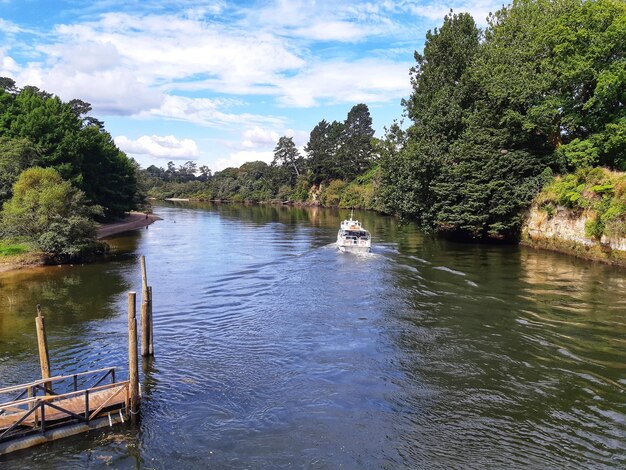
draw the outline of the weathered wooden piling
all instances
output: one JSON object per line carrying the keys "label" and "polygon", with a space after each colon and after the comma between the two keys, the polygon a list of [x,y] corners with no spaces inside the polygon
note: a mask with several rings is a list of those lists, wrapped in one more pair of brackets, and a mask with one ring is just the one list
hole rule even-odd
{"label": "weathered wooden piling", "polygon": [[[41,311],[41,307],[38,303],[36,307],[37,312],[36,323],[37,338],[42,379],[50,379],[50,366],[48,344],[44,318]],[[50,382],[45,382],[44,387],[47,393],[52,393],[52,387]]]}
{"label": "weathered wooden piling", "polygon": [[145,257],[141,256],[142,293],[141,316],[141,326],[142,336],[141,355],[145,357],[154,355],[153,343],[152,324],[153,326],[152,315],[152,289],[147,282],[147,273]]}
{"label": "weathered wooden piling", "polygon": [[139,408],[139,386],[138,363],[137,327],[136,314],[136,292],[128,292],[128,309],[129,355],[129,370],[130,392],[130,407],[131,423],[136,424],[138,420]]}
{"label": "weathered wooden piling", "polygon": [[148,286],[148,325],[149,323],[148,331],[149,329],[148,336],[148,344],[149,342],[148,352],[149,356],[154,356],[153,339],[153,295],[152,286]]}
{"label": "weathered wooden piling", "polygon": [[144,301],[146,300],[148,295],[147,272],[146,267],[145,256],[142,255],[140,259],[141,263],[142,286],[142,298]]}
{"label": "weathered wooden piling", "polygon": [[149,331],[148,302],[144,299],[141,304],[141,354],[144,358],[149,355],[149,338],[150,336]]}

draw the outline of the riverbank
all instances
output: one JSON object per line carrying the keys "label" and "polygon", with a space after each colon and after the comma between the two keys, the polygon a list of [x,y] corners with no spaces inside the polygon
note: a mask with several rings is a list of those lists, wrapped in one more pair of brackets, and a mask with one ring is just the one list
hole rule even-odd
{"label": "riverbank", "polygon": [[163,219],[153,214],[147,214],[139,212],[131,212],[124,218],[118,221],[109,223],[102,224],[98,227],[97,234],[97,239],[100,240],[122,233],[146,227],[157,221]]}
{"label": "riverbank", "polygon": [[0,273],[15,271],[23,269],[39,267],[44,265],[44,261],[41,253],[30,252],[21,254],[4,256],[5,257],[0,258]]}
{"label": "riverbank", "polygon": [[[97,230],[97,240],[104,240],[115,235],[146,227],[157,221],[163,219],[153,214],[147,214],[139,212],[132,212],[122,219],[114,222],[100,224]],[[0,273],[41,267],[47,265],[44,254],[40,252],[29,252],[4,256],[0,258]]]}
{"label": "riverbank", "polygon": [[584,259],[591,261],[597,261],[622,267],[626,267],[626,238],[620,237],[609,237],[604,235],[599,238],[589,237],[586,233],[585,227],[589,225],[589,220],[593,221],[595,216],[587,212],[576,211],[563,207],[555,207],[552,213],[548,213],[535,205],[530,209],[523,227],[520,244],[534,248],[558,252]]}

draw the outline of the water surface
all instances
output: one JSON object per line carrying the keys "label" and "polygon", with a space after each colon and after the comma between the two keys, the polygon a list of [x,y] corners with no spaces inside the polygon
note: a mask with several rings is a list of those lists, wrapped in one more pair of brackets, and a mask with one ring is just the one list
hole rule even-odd
{"label": "water surface", "polygon": [[332,245],[340,221],[348,212],[327,209],[185,203],[159,206],[154,211],[165,219],[143,230],[111,240],[117,255],[99,264],[48,268],[0,275],[0,385],[5,386],[34,380],[39,373],[34,324],[35,304],[42,304],[46,318],[54,375],[120,364],[126,370],[126,291],[140,289],[139,255],[146,255],[154,298],[156,358],[142,371],[142,423],[137,431],[124,426],[58,442],[0,460],[1,469],[50,468],[464,468],[605,468],[626,466],[626,271],[556,254],[511,246],[486,246],[454,243],[432,238],[387,217],[369,213],[355,214],[373,234],[373,253],[362,256],[338,253]]}

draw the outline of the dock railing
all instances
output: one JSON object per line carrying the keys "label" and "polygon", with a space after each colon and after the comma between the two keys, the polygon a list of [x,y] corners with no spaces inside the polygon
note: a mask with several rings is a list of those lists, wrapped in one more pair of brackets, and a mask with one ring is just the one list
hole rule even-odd
{"label": "dock railing", "polygon": [[[47,427],[56,423],[74,420],[88,424],[103,411],[114,406],[122,413],[123,408],[128,417],[130,393],[129,380],[115,382],[115,367],[109,367],[96,370],[48,378],[25,384],[0,389],[0,397],[16,393],[15,399],[0,404],[0,442],[22,435],[38,431],[45,433]],[[74,389],[68,392],[52,394],[49,390],[50,383],[66,384],[66,388]],[[112,382],[101,385],[108,377]],[[89,380],[94,383],[88,385]]]}

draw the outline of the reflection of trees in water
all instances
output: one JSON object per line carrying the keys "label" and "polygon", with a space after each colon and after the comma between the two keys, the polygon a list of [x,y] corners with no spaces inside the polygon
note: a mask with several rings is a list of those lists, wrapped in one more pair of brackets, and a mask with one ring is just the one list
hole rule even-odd
{"label": "reflection of trees in water", "polygon": [[123,258],[136,251],[141,237],[141,232],[146,230],[150,227],[148,225],[147,227],[115,235],[104,240],[109,245],[110,249],[109,253],[105,255],[104,260]]}
{"label": "reflection of trees in water", "polygon": [[[308,207],[290,206],[286,205],[197,202],[188,202],[176,202],[158,203],[164,207],[187,209],[198,209],[218,213],[222,218],[240,221],[247,221],[261,225],[265,225],[278,222],[287,225],[305,223],[311,226],[338,229],[341,220],[350,218],[350,209],[327,208],[314,206]],[[360,210],[354,210],[354,218],[359,219],[370,232],[378,231],[385,233],[393,234],[400,230],[410,228],[410,232],[415,233],[413,224],[401,225],[395,217],[385,216],[372,211]]]}
{"label": "reflection of trees in water", "polygon": [[52,267],[4,274],[0,279],[0,356],[16,354],[22,352],[36,350],[34,319],[36,315],[36,305],[41,303],[50,337],[63,330],[91,320],[104,319],[116,314],[113,307],[127,287],[126,283],[120,273],[103,264],[96,265]]}

